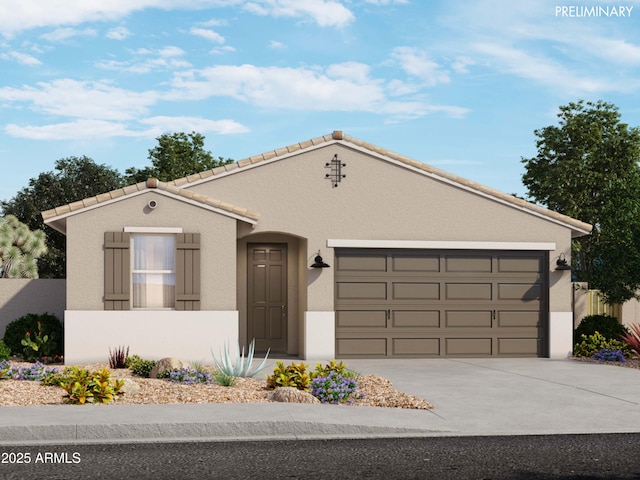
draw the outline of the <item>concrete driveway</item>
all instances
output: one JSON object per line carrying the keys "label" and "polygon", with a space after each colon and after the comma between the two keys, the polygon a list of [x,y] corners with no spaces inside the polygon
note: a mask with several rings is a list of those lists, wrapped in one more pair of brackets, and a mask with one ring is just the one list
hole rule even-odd
{"label": "concrete driveway", "polygon": [[533,359],[492,359],[349,360],[348,365],[356,371],[375,374],[390,379],[397,389],[425,398],[436,406],[432,413],[441,421],[429,421],[431,429],[439,425],[452,433],[473,435],[504,434],[590,433],[597,432],[640,432],[640,370],[615,366],[567,360]]}

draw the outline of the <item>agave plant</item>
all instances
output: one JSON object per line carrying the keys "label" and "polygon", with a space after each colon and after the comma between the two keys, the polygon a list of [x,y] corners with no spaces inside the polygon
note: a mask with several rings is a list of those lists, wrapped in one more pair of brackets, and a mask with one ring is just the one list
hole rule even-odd
{"label": "agave plant", "polygon": [[244,354],[244,345],[241,351],[239,343],[236,353],[235,363],[232,364],[230,356],[228,343],[226,343],[221,354],[220,362],[212,351],[213,360],[218,372],[228,376],[239,377],[253,377],[265,368],[267,359],[270,349],[267,352],[264,359],[255,369],[251,370],[251,366],[253,361],[255,342],[255,338],[250,343],[246,358]]}

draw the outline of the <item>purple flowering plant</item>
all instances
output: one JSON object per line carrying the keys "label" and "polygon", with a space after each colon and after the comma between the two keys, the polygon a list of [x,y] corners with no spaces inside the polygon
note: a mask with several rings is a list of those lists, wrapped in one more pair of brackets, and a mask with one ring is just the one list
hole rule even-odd
{"label": "purple flowering plant", "polygon": [[352,404],[358,398],[362,396],[357,392],[358,386],[356,380],[351,377],[346,377],[331,370],[327,375],[316,376],[311,383],[311,394],[317,398],[323,403],[337,404],[342,403]]}
{"label": "purple flowering plant", "polygon": [[625,354],[619,349],[615,349],[603,348],[598,351],[594,354],[592,358],[598,361],[626,362]]}
{"label": "purple flowering plant", "polygon": [[5,360],[0,363],[0,378],[17,380],[34,381],[40,381],[52,375],[59,373],[57,368],[46,367],[45,365],[40,362],[36,362],[30,366],[20,367],[15,367]]}
{"label": "purple flowering plant", "polygon": [[211,375],[207,372],[201,371],[191,367],[187,367],[180,369],[175,369],[169,372],[168,376],[165,376],[166,380],[178,383],[191,384],[201,383],[208,384],[212,382]]}

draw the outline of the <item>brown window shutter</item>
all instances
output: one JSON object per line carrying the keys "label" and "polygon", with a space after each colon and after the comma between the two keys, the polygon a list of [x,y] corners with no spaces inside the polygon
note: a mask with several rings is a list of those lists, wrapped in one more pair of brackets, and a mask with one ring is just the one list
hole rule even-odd
{"label": "brown window shutter", "polygon": [[200,310],[200,234],[196,233],[183,233],[176,235],[176,310]]}
{"label": "brown window shutter", "polygon": [[130,310],[130,234],[123,232],[105,232],[104,250],[105,254],[105,283],[104,306],[105,310]]}

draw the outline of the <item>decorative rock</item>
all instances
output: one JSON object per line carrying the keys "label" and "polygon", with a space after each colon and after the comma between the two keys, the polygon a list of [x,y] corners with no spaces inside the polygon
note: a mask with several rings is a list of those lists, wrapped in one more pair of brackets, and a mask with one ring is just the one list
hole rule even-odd
{"label": "decorative rock", "polygon": [[176,369],[180,369],[184,368],[188,366],[188,364],[179,360],[175,358],[168,357],[166,358],[160,359],[152,369],[150,373],[149,378],[157,378],[159,373],[166,371],[170,371]]}
{"label": "decorative rock", "polygon": [[129,378],[124,378],[124,384],[120,391],[125,393],[129,395],[137,393],[141,390],[139,384]]}
{"label": "decorative rock", "polygon": [[320,400],[309,393],[293,387],[279,387],[268,393],[267,397],[270,401],[293,403],[306,403],[317,404],[321,403]]}

